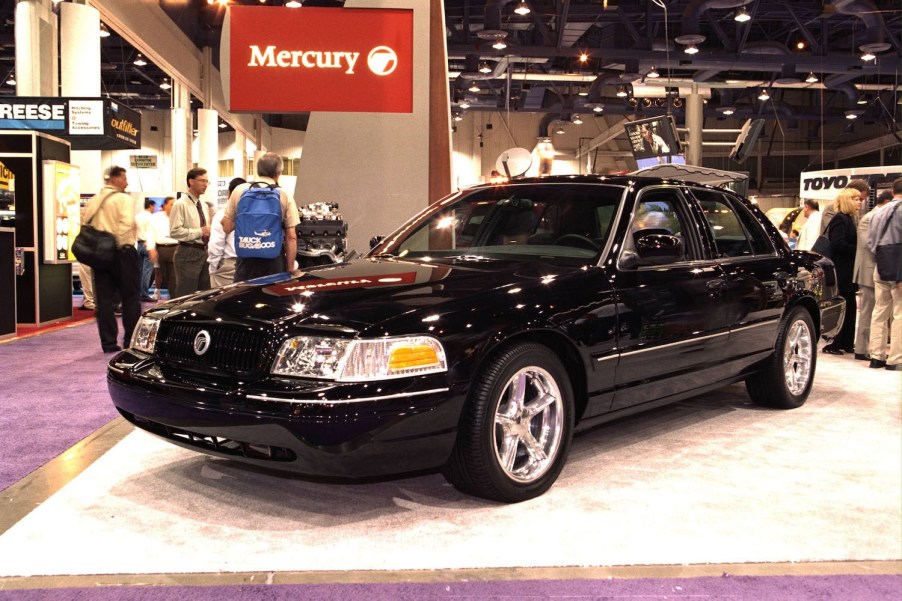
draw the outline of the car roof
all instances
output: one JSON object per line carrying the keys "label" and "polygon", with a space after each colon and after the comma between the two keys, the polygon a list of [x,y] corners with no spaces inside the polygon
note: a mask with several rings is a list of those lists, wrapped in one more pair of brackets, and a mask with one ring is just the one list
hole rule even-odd
{"label": "car roof", "polygon": [[707,184],[680,179],[656,177],[631,174],[623,175],[556,175],[533,177],[517,177],[500,184],[485,183],[475,186],[471,189],[488,188],[516,184],[560,184],[571,183],[604,184],[642,188],[647,186],[664,184],[679,185],[689,184],[700,187],[726,191],[722,188],[716,188]]}

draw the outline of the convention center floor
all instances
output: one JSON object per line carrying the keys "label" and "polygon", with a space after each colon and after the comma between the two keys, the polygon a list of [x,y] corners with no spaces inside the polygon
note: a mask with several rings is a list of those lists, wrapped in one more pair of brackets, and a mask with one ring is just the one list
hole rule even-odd
{"label": "convention center floor", "polygon": [[181,449],[133,428],[116,415],[106,392],[105,365],[93,319],[0,343],[4,411],[0,413],[0,599],[178,599],[191,598],[418,599],[899,599],[902,589],[902,382],[899,372],[868,368],[867,362],[819,353],[814,390],[804,407],[789,412],[753,406],[742,385],[734,385],[642,415],[623,419],[577,436],[561,478],[546,495],[526,503],[502,505],[464,496],[435,474],[362,483],[324,482],[259,470]]}

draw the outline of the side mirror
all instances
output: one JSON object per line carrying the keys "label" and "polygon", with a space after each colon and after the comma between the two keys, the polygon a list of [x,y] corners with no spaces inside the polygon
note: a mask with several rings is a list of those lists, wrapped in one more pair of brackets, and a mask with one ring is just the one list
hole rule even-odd
{"label": "side mirror", "polygon": [[680,261],[684,259],[684,251],[683,244],[681,239],[668,233],[658,233],[659,230],[641,230],[635,233],[635,245],[639,260],[639,265],[661,265]]}
{"label": "side mirror", "polygon": [[369,242],[371,250],[381,243],[384,239],[384,236],[380,236],[378,235],[372,237]]}

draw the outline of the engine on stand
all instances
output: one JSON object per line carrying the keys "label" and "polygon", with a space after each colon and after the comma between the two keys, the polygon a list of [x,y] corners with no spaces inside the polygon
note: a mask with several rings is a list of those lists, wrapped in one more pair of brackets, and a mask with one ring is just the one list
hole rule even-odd
{"label": "engine on stand", "polygon": [[299,268],[307,268],[319,265],[327,265],[343,262],[346,258],[346,246],[347,226],[338,210],[338,203],[313,203],[299,208],[300,223],[296,226],[297,240],[297,260]]}

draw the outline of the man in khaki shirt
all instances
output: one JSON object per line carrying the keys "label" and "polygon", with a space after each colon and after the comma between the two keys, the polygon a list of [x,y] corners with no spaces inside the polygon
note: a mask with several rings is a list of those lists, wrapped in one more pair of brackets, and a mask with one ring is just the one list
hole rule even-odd
{"label": "man in khaki shirt", "polygon": [[[127,172],[123,167],[112,166],[105,177],[107,183],[98,194],[88,201],[83,219],[98,229],[115,235],[118,246],[116,260],[110,269],[94,268],[93,272],[96,318],[102,350],[106,353],[116,352],[129,345],[132,333],[141,314],[140,295],[141,266],[136,245],[136,227],[134,201],[125,191],[128,185]],[[121,347],[118,341],[118,325],[114,311],[117,300],[121,300],[124,335]]]}

